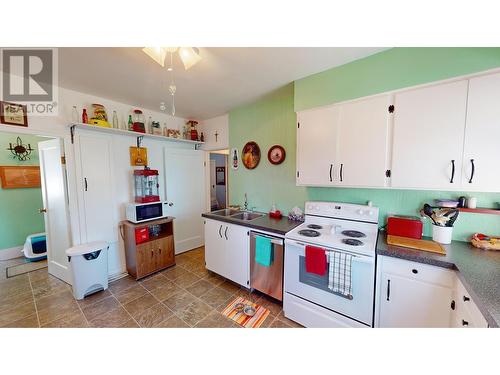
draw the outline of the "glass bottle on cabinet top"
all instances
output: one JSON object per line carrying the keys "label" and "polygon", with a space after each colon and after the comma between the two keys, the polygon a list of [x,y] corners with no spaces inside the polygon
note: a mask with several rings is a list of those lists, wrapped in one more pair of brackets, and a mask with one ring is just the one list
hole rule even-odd
{"label": "glass bottle on cabinet top", "polygon": [[78,111],[76,106],[73,106],[72,109],[72,121],[73,123],[77,123],[79,122],[79,118]]}
{"label": "glass bottle on cabinet top", "polygon": [[118,117],[116,111],[113,111],[112,120],[112,122],[113,128],[118,129],[119,127],[118,121]]}

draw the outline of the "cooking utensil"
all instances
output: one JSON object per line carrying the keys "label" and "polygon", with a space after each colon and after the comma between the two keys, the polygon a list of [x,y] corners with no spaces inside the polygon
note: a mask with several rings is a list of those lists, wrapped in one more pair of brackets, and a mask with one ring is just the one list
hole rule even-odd
{"label": "cooking utensil", "polygon": [[433,216],[434,212],[432,208],[428,203],[424,204],[422,212],[432,220],[434,224],[438,225],[434,219]]}

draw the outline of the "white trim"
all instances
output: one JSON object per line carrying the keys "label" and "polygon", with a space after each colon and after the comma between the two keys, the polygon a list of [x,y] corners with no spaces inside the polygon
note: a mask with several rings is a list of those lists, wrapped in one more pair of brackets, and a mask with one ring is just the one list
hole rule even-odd
{"label": "white trim", "polygon": [[23,246],[18,246],[14,247],[0,250],[0,261],[4,261],[21,257],[23,256]]}

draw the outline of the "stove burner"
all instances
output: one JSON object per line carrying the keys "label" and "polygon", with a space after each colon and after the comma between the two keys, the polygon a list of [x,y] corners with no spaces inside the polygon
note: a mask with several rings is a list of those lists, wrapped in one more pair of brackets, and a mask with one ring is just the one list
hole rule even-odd
{"label": "stove burner", "polygon": [[363,245],[363,242],[357,239],[349,238],[347,239],[342,239],[342,242],[345,244],[353,246],[359,246]]}
{"label": "stove burner", "polygon": [[342,231],[341,234],[347,236],[347,237],[358,238],[362,238],[367,236],[363,233],[358,231],[352,230],[344,230],[346,231]]}
{"label": "stove burner", "polygon": [[317,230],[324,228],[320,225],[315,224],[311,224],[306,226],[308,227],[306,228],[315,229],[319,229]]}
{"label": "stove burner", "polygon": [[316,237],[320,236],[320,233],[318,231],[314,230],[309,230],[305,229],[307,230],[302,230],[298,231],[298,234],[308,237]]}

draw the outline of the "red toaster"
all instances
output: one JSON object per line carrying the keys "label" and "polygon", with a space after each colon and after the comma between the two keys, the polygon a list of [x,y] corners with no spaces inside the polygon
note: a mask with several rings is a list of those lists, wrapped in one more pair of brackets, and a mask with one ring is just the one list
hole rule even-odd
{"label": "red toaster", "polygon": [[406,237],[418,239],[422,239],[423,227],[422,222],[419,217],[411,216],[390,216],[387,220],[387,234],[390,235]]}

